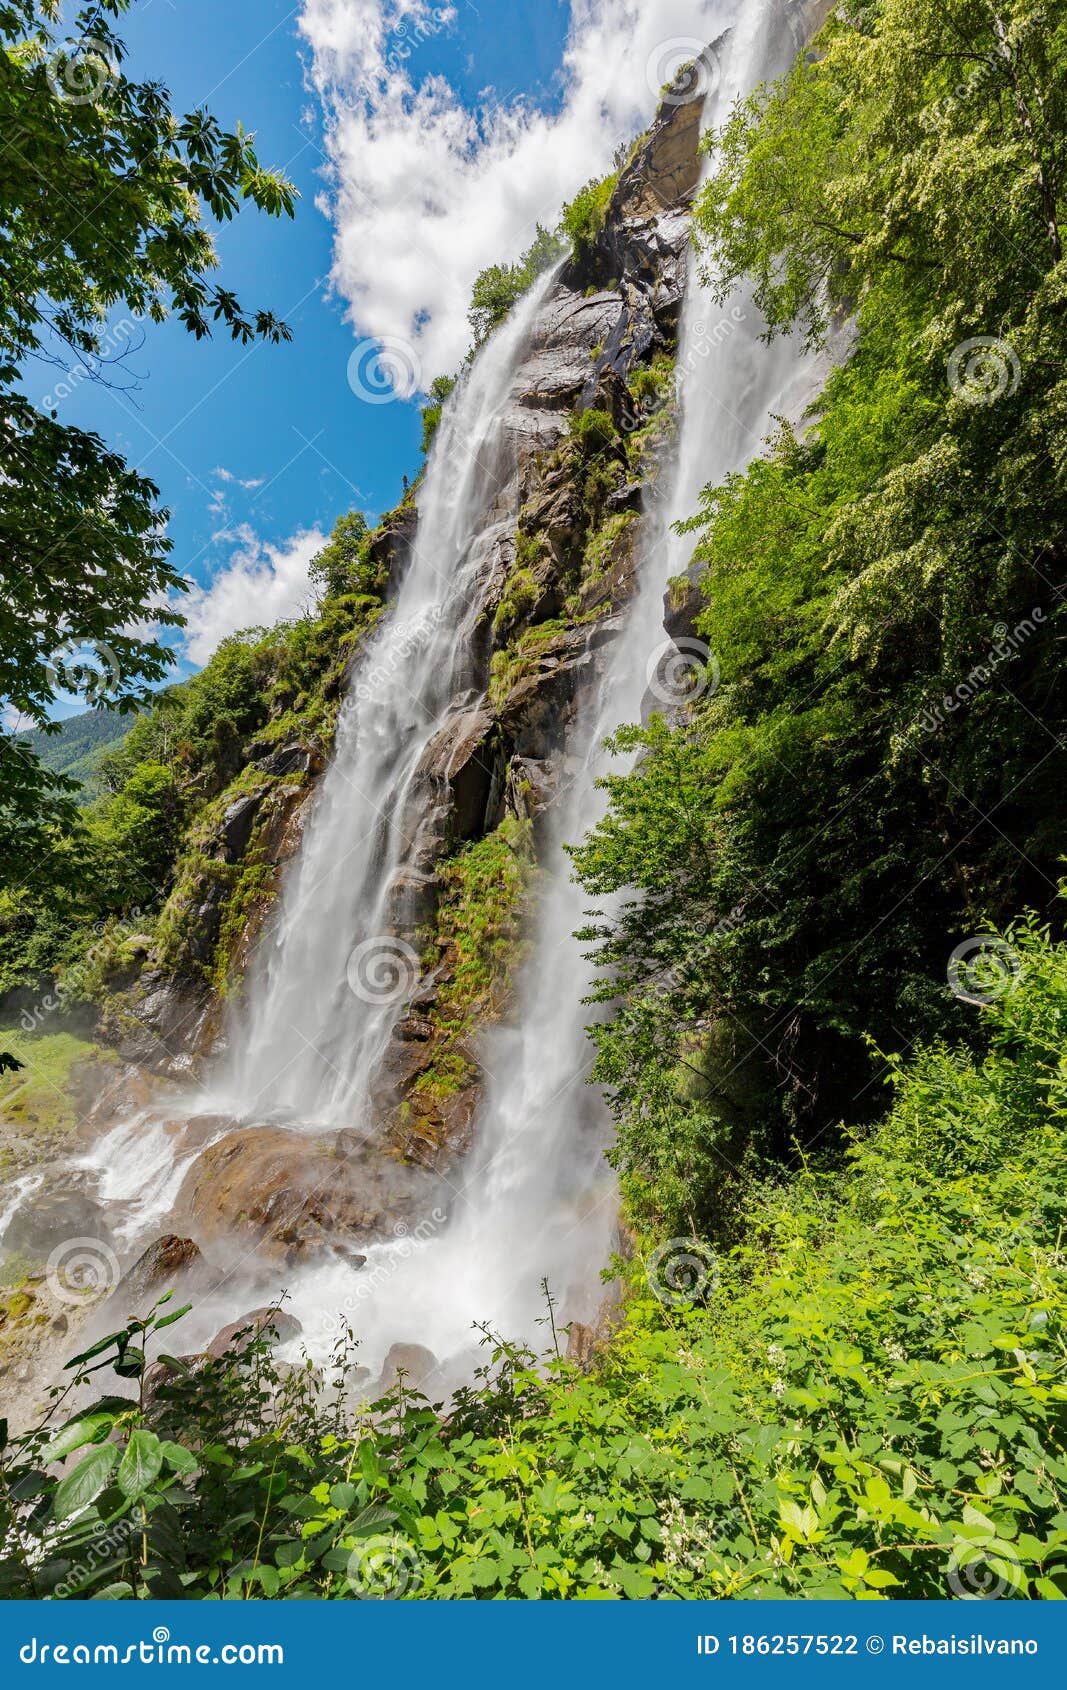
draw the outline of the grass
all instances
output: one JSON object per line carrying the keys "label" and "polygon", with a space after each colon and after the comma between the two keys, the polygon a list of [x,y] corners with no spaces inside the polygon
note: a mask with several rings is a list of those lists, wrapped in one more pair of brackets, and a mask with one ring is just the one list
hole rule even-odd
{"label": "grass", "polygon": [[[0,1134],[10,1129],[23,1136],[48,1142],[61,1141],[73,1133],[82,1113],[76,1100],[72,1073],[77,1065],[90,1060],[117,1065],[118,1057],[89,1040],[66,1031],[27,1035],[19,1026],[0,1030],[0,1049],[11,1051],[25,1065],[20,1071],[0,1076]],[[0,1147],[0,1167],[8,1160],[11,1148],[9,1142]]]}

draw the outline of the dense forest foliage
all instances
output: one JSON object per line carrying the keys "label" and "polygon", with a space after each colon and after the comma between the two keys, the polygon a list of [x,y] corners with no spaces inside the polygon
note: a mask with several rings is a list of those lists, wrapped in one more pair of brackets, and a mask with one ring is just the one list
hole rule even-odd
{"label": "dense forest foliage", "polygon": [[[606,820],[573,854],[584,887],[622,899],[586,932],[599,964],[596,1079],[610,1098],[632,1251],[612,1267],[625,1292],[615,1331],[584,1370],[562,1358],[551,1293],[540,1358],[487,1331],[485,1377],[443,1414],[400,1383],[381,1404],[353,1401],[351,1334],[329,1375],[275,1363],[266,1336],[195,1368],[164,1360],[180,1312],[164,1301],[71,1363],[69,1377],[136,1380],[138,1401],[106,1395],[65,1424],[65,1396],[36,1435],[0,1449],[3,1594],[203,1597],[1061,1596],[1067,1593],[1067,1392],[1063,1220],[1067,963],[1060,896],[1067,714],[1061,670],[1067,410],[1067,274],[1059,228],[1067,113],[1067,16],[1034,0],[861,0],[836,15],[780,84],[756,91],[709,140],[713,170],[695,211],[703,262],[723,293],[748,277],[773,333],[851,339],[804,429],[781,426],[762,458],[704,498],[690,525],[700,599],[693,706],[618,730],[618,746],[643,752],[631,773],[609,780]],[[383,588],[361,520],[352,517],[320,564],[321,615],[229,642],[207,669],[140,717],[109,763],[111,791],[77,834],[88,920],[119,920],[181,876],[182,852],[239,775],[227,748],[329,730],[345,658],[381,610]],[[557,237],[539,232],[535,254],[480,279],[471,322],[482,336],[552,255]],[[62,943],[37,907],[14,900],[2,919],[19,969],[52,968]],[[593,184],[567,213],[574,244],[596,230],[606,191]]]}
{"label": "dense forest foliage", "polygon": [[713,139],[717,168],[696,211],[705,261],[725,294],[747,275],[775,333],[794,327],[821,344],[840,312],[855,318],[853,353],[831,376],[804,433],[782,428],[768,455],[706,497],[692,524],[704,607],[697,626],[713,659],[686,720],[623,732],[619,744],[646,752],[633,776],[612,783],[610,816],[576,857],[589,891],[640,890],[618,921],[596,935],[608,1002],[625,988],[627,1005],[597,1029],[599,1078],[609,1087],[619,1126],[618,1157],[642,1214],[667,1226],[719,1224],[728,1188],[753,1153],[780,1155],[881,1110],[884,1065],[870,1047],[904,1048],[917,1038],[973,1036],[978,1018],[945,985],[954,948],[980,936],[1031,906],[1058,928],[1067,716],[1064,681],[1065,281],[1054,190],[1062,177],[1067,21],[1047,8],[887,1],[843,13],[778,88],[752,96]]}
{"label": "dense forest foliage", "polygon": [[57,733],[34,730],[22,736],[22,740],[45,767],[56,773],[68,775],[79,783],[83,796],[96,796],[97,764],[103,752],[128,731],[131,720],[105,710],[91,710],[63,720]]}

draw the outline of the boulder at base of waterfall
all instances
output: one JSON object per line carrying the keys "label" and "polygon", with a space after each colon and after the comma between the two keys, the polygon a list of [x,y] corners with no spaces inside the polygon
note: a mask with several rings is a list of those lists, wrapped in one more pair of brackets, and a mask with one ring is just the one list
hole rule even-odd
{"label": "boulder at base of waterfall", "polygon": [[219,1113],[206,1113],[193,1116],[172,1118],[164,1121],[164,1127],[175,1139],[178,1154],[184,1155],[197,1148],[201,1148],[212,1139],[219,1137],[228,1129],[232,1129],[236,1124],[233,1116]]}
{"label": "boulder at base of waterfall", "polygon": [[264,1338],[272,1345],[281,1345],[299,1336],[304,1328],[294,1316],[279,1308],[267,1306],[254,1310],[221,1329],[208,1346],[206,1353],[209,1358],[219,1359],[231,1352],[240,1353],[257,1339]]}
{"label": "boulder at base of waterfall", "polygon": [[394,1224],[432,1208],[433,1183],[425,1171],[400,1165],[371,1146],[353,1144],[351,1133],[314,1137],[278,1127],[240,1128],[202,1151],[187,1174],[178,1198],[177,1213],[204,1244],[229,1242],[244,1250],[251,1248],[272,1262],[294,1263],[338,1244],[364,1244],[391,1234]]}
{"label": "boulder at base of waterfall", "polygon": [[154,1299],[155,1295],[173,1287],[179,1278],[190,1287],[204,1288],[208,1282],[209,1271],[199,1247],[193,1240],[170,1234],[155,1241],[147,1248],[123,1277],[113,1297],[134,1311],[135,1305]]}
{"label": "boulder at base of waterfall", "polygon": [[584,1323],[575,1321],[570,1323],[568,1334],[567,1359],[573,1361],[585,1372],[591,1366],[596,1347],[596,1337],[593,1327]]}
{"label": "boulder at base of waterfall", "polygon": [[380,1376],[366,1394],[372,1402],[399,1384],[402,1374],[405,1387],[429,1395],[439,1375],[439,1363],[433,1352],[421,1345],[398,1343],[391,1346],[385,1358]]}
{"label": "boulder at base of waterfall", "polygon": [[33,1262],[43,1262],[57,1248],[76,1241],[91,1241],[106,1255],[112,1251],[114,1242],[97,1203],[83,1191],[71,1186],[57,1185],[39,1192],[27,1199],[11,1218],[0,1241],[7,1252],[20,1254]]}

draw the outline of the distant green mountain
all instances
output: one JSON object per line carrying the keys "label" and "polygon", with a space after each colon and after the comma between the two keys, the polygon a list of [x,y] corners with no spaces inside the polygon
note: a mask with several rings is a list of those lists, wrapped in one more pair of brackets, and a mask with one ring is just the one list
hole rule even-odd
{"label": "distant green mountain", "polygon": [[91,710],[68,719],[54,735],[35,730],[17,736],[27,744],[47,768],[78,780],[83,788],[83,801],[87,801],[100,793],[97,770],[101,754],[124,737],[135,719],[133,715],[101,710]]}

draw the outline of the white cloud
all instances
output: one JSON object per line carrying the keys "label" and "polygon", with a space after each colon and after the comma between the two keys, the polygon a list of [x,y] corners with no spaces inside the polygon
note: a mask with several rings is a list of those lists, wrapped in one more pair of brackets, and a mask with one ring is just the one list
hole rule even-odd
{"label": "white cloud", "polygon": [[316,528],[301,530],[278,546],[259,538],[247,525],[220,533],[215,539],[237,543],[230,559],[216,574],[207,588],[195,583],[177,605],[187,619],[182,635],[182,654],[197,667],[206,663],[222,639],[246,627],[270,626],[297,615],[312,597],[307,568],[328,537]]}
{"label": "white cloud", "polygon": [[[409,340],[421,366],[421,385],[458,365],[470,338],[465,318],[473,279],[486,264],[516,257],[531,240],[536,223],[552,223],[562,203],[589,179],[609,169],[616,146],[640,130],[654,112],[659,87],[687,56],[677,43],[706,43],[728,25],[738,0],[570,0],[569,31],[561,69],[562,100],[550,113],[518,98],[469,111],[441,75],[412,80],[407,49],[450,26],[455,9],[430,6],[423,0],[304,0],[299,26],[312,51],[309,76],[325,111],[332,180],[322,204],[335,221],[334,285],[346,300],[357,334]],[[506,0],[498,0],[499,27],[514,28]],[[481,9],[481,27],[490,27],[493,11]]]}
{"label": "white cloud", "polygon": [[232,483],[246,490],[257,489],[263,485],[263,478],[242,479],[226,468],[219,466],[213,472],[214,476],[225,483]]}

